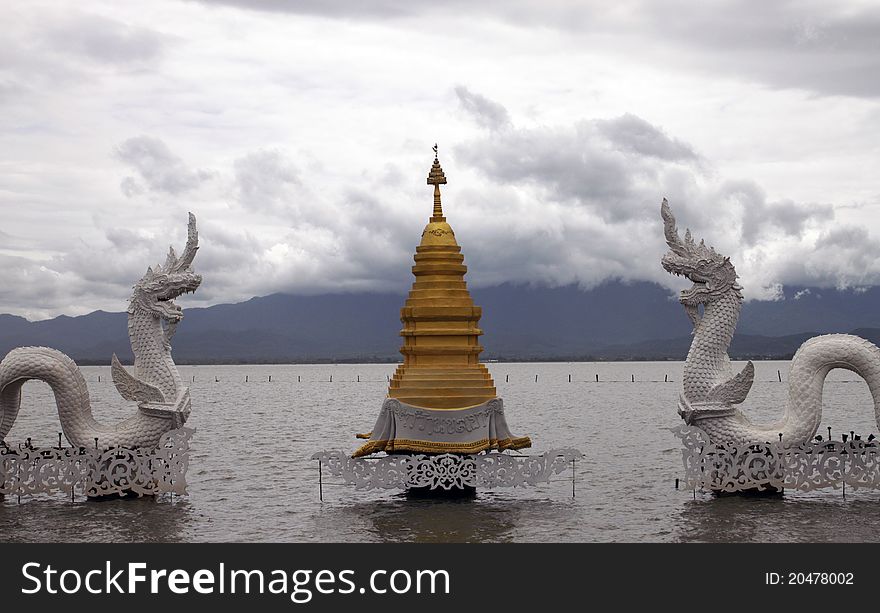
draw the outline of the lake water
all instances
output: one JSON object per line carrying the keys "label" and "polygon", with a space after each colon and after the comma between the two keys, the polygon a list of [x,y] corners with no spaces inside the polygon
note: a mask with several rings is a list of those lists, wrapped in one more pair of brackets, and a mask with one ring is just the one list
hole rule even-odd
{"label": "lake water", "polygon": [[[534,453],[558,447],[578,447],[586,456],[577,465],[576,498],[571,498],[571,483],[563,480],[533,488],[480,491],[476,499],[463,501],[423,501],[388,492],[359,492],[347,487],[325,486],[323,503],[318,501],[317,463],[308,459],[316,450],[353,450],[358,444],[353,434],[371,430],[395,365],[284,365],[179,367],[185,380],[192,380],[193,413],[187,425],[197,429],[192,445],[188,496],[72,502],[60,495],[0,502],[0,541],[417,541],[426,542],[469,541],[673,541],[876,541],[880,535],[879,492],[826,490],[812,493],[787,493],[783,499],[715,498],[708,494],[674,489],[674,479],[682,475],[680,445],[669,429],[681,423],[676,413],[682,366],[680,362],[604,363],[489,363],[513,433],[532,436]],[[877,432],[866,384],[850,372],[833,370],[826,386],[822,434],[829,424],[836,432]],[[55,445],[60,427],[48,385],[33,381],[25,386],[21,414],[7,440],[11,443],[32,437],[35,445]],[[769,421],[781,414],[787,395],[788,362],[761,362],[745,410],[753,418]],[[97,419],[113,421],[129,414],[132,408],[118,396],[110,380],[109,367],[84,367]]]}

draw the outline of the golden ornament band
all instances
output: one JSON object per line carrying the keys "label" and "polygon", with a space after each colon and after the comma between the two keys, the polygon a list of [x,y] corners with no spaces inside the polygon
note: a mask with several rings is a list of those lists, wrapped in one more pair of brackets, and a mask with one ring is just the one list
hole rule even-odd
{"label": "golden ornament band", "polygon": [[407,439],[402,439],[371,441],[365,444],[351,455],[355,458],[383,451],[387,453],[399,452],[436,453],[450,453],[473,454],[490,449],[496,449],[500,451],[507,449],[513,450],[531,447],[531,441],[529,437],[513,437],[502,439],[482,439],[467,443],[430,441]]}

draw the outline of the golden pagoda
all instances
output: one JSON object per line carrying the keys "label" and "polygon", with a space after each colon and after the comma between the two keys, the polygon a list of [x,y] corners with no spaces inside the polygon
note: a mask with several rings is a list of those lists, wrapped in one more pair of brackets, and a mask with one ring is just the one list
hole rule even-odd
{"label": "golden pagoda", "polygon": [[474,305],[463,278],[467,270],[453,231],[442,212],[440,186],[447,182],[436,155],[426,182],[434,187],[434,212],[422,233],[412,269],[415,279],[400,316],[403,327],[400,333],[404,340],[400,350],[404,359],[391,380],[388,395],[414,406],[438,409],[455,409],[478,405],[496,397],[496,390],[487,368],[478,361],[483,348],[479,343],[481,308]]}
{"label": "golden pagoda", "polygon": [[415,264],[412,268],[415,279],[401,313],[403,345],[400,350],[404,358],[390,382],[388,396],[374,430],[369,435],[358,435],[371,440],[355,452],[355,457],[379,451],[405,451],[451,453],[473,453],[492,448],[519,448],[531,446],[530,438],[511,436],[504,419],[503,406],[487,368],[478,361],[483,348],[479,343],[481,308],[474,305],[464,279],[467,269],[453,231],[442,212],[440,185],[447,182],[434,145],[435,157],[426,182],[434,187],[433,213],[424,229],[414,257]]}

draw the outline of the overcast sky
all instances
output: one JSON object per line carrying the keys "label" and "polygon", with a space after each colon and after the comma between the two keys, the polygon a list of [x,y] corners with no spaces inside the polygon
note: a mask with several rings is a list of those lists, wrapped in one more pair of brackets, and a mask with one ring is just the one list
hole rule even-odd
{"label": "overcast sky", "polygon": [[667,196],[680,223],[733,259],[750,299],[771,299],[782,284],[857,287],[880,284],[880,7],[877,2],[745,2],[501,0],[487,2],[360,0],[154,0],[150,2],[33,0],[0,7],[0,311],[34,319],[124,308],[131,286],[150,264],[163,260],[169,244],[184,245],[187,210],[197,214],[202,245],[195,263],[205,282],[185,306],[232,302],[280,291],[294,293],[355,290],[405,290],[411,282],[411,257],[433,204],[426,180],[436,141],[445,173],[444,208],[465,254],[471,286],[511,282],[592,286],[607,279],[650,280],[680,288],[658,265],[664,248],[658,203]]}

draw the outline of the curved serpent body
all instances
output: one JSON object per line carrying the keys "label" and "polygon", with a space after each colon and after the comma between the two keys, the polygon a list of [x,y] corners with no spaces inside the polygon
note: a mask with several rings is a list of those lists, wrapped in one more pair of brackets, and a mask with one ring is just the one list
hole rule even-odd
{"label": "curved serpent body", "polygon": [[182,316],[182,309],[171,300],[184,293],[195,291],[201,282],[201,277],[192,271],[191,264],[199,245],[194,216],[190,214],[188,238],[184,253],[178,258],[172,248],[164,265],[149,269],[135,286],[128,308],[128,330],[135,361],[135,375],[130,374],[113,355],[111,371],[116,388],[126,400],[137,402],[137,410],[132,416],[112,425],[100,424],[92,415],[87,385],[79,368],[68,356],[54,349],[43,347],[22,347],[11,350],[0,364],[0,442],[9,433],[19,412],[21,401],[21,388],[27,380],[37,379],[46,382],[53,391],[63,432],[70,444],[80,447],[99,446],[153,447],[165,432],[183,425],[191,410],[189,388],[184,386],[171,356],[171,339]]}
{"label": "curved serpent body", "polygon": [[781,434],[784,444],[797,444],[814,437],[821,421],[823,388],[827,373],[836,368],[848,369],[860,375],[867,383],[874,402],[875,418],[880,426],[880,348],[860,337],[844,334],[833,334],[814,337],[803,343],[793,358],[789,380],[789,401],[779,422],[761,425],[753,423],[736,406],[744,401],[754,380],[754,364],[750,361],[738,375],[733,372],[727,352],[737,324],[743,299],[735,270],[729,259],[720,255],[702,242],[697,246],[688,230],[683,241],[679,236],[674,219],[665,198],[661,210],[669,252],[663,256],[662,265],[668,272],[686,277],[695,284],[681,293],[680,300],[694,325],[694,337],[685,363],[679,413],[688,424],[696,425],[708,434],[712,442],[775,442]]}

